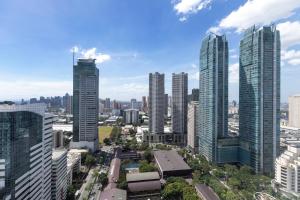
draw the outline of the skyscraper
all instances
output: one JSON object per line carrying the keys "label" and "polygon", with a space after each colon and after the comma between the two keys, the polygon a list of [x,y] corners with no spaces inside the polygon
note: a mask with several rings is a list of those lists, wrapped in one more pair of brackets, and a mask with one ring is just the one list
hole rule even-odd
{"label": "skyscraper", "polygon": [[70,145],[76,148],[81,148],[86,147],[93,151],[97,149],[98,143],[98,126],[99,86],[99,71],[95,63],[95,59],[78,59],[77,64],[73,68],[73,141]]}
{"label": "skyscraper", "polygon": [[162,134],[164,131],[164,111],[165,97],[164,78],[164,74],[161,74],[157,72],[153,74],[151,72],[149,75],[149,130],[150,134]]}
{"label": "skyscraper", "polygon": [[288,122],[289,126],[294,127],[300,128],[300,95],[293,95],[295,96],[291,96],[288,98],[289,104],[289,114],[288,118],[289,120]]}
{"label": "skyscraper", "polygon": [[188,115],[187,124],[188,128],[187,129],[188,133],[187,140],[187,145],[194,153],[198,153],[199,144],[198,129],[197,123],[199,114],[199,102],[197,101],[192,101],[192,102],[188,104]]}
{"label": "skyscraper", "polygon": [[250,166],[258,173],[273,173],[275,159],[279,152],[279,137],[280,131],[279,127],[280,113],[280,41],[280,35],[274,26],[258,29],[254,26],[245,31],[244,35],[240,43],[240,80],[239,111],[240,115],[239,120],[240,144],[240,160],[242,164],[246,164]]}
{"label": "skyscraper", "polygon": [[168,116],[168,110],[169,106],[168,102],[169,98],[168,100],[168,94],[165,94],[164,104],[165,102],[164,107],[164,114],[167,119]]}
{"label": "skyscraper", "polygon": [[191,101],[199,101],[199,89],[195,88],[193,88],[192,91],[191,97]]}
{"label": "skyscraper", "polygon": [[218,162],[217,157],[217,146],[218,138],[226,137],[228,129],[228,63],[228,43],[226,37],[210,34],[202,42],[200,53],[200,67],[199,100],[199,139],[199,153],[205,156],[210,161],[215,163]]}
{"label": "skyscraper", "polygon": [[147,113],[148,111],[148,107],[147,98],[148,97],[144,96],[142,98],[142,111]]}
{"label": "skyscraper", "polygon": [[187,128],[187,116],[188,94],[188,74],[183,72],[178,74],[173,73],[172,76],[172,126],[172,130],[174,134],[174,142],[177,143],[182,144],[186,144]]}
{"label": "skyscraper", "polygon": [[43,104],[10,105],[4,104],[0,106],[0,199],[40,199],[51,200],[51,166],[52,160],[51,156],[52,152],[52,130],[53,116],[45,113],[46,105]]}
{"label": "skyscraper", "polygon": [[72,114],[72,98],[74,97],[70,96],[67,92],[63,98],[63,107],[65,108],[65,112],[68,114]]}

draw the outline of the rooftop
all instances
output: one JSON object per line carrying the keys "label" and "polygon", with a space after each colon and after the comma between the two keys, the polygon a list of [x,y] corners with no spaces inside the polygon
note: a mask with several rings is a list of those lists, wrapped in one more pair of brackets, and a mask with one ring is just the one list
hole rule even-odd
{"label": "rooftop", "polygon": [[127,194],[126,190],[123,190],[115,188],[114,189],[106,190],[102,191],[100,195],[100,200],[126,200],[127,198]]}
{"label": "rooftop", "polygon": [[62,149],[53,149],[52,154],[52,160],[56,160],[62,157],[63,155],[67,153],[66,149],[60,148]]}
{"label": "rooftop", "polygon": [[195,187],[197,191],[197,192],[201,193],[201,195],[205,198],[203,199],[210,200],[220,200],[217,194],[209,187],[203,184],[197,184]]}
{"label": "rooftop", "polygon": [[191,170],[191,169],[186,163],[183,159],[176,151],[172,150],[168,151],[154,151],[154,156],[159,167],[162,171],[168,171],[185,170]]}
{"label": "rooftop", "polygon": [[146,172],[144,173],[135,173],[131,174],[127,173],[126,176],[126,178],[127,182],[131,182],[144,181],[155,180],[159,180],[160,178],[159,174],[157,173],[159,172]]}

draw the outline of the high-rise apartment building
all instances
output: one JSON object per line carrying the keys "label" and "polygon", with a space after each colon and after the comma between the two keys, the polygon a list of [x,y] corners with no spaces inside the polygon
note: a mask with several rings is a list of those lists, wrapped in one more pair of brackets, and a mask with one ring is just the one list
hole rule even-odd
{"label": "high-rise apartment building", "polygon": [[135,109],[127,109],[125,110],[124,111],[124,122],[127,124],[132,124],[137,125],[139,122],[139,110]]}
{"label": "high-rise apartment building", "polygon": [[164,74],[161,74],[157,72],[155,73],[150,73],[149,76],[149,130],[150,134],[162,134],[164,131],[164,115],[165,95],[164,78]]}
{"label": "high-rise apartment building", "polygon": [[99,71],[95,63],[95,59],[78,59],[77,64],[73,68],[73,140],[70,146],[77,148],[81,148],[86,147],[93,151],[97,150],[98,142],[98,123],[99,89]]}
{"label": "high-rise apartment building", "polygon": [[168,110],[169,106],[168,102],[169,98],[168,100],[168,94],[165,94],[164,104],[165,102],[164,107],[164,113],[165,117],[168,117]]}
{"label": "high-rise apartment building", "polygon": [[198,153],[199,145],[198,127],[197,123],[199,114],[199,102],[197,101],[192,101],[192,102],[188,104],[188,108],[187,127],[187,145],[193,152],[194,153]]}
{"label": "high-rise apartment building", "polygon": [[142,111],[147,113],[148,111],[148,107],[147,98],[148,97],[144,96],[142,98]]}
{"label": "high-rise apartment building", "polygon": [[66,200],[68,182],[67,184],[67,152],[65,149],[61,148],[62,149],[53,149],[52,156],[52,178],[51,182],[52,190],[51,192],[53,200]]}
{"label": "high-rise apartment building", "polygon": [[293,127],[300,128],[300,95],[293,95],[295,96],[290,96],[288,100],[289,106],[289,113],[288,118],[289,126]]}
{"label": "high-rise apartment building", "polygon": [[110,98],[106,98],[104,102],[104,108],[106,109],[110,109],[111,107],[111,105]]}
{"label": "high-rise apartment building", "polygon": [[263,27],[259,30],[254,26],[245,31],[244,35],[240,43],[240,70],[239,89],[240,93],[239,98],[239,117],[240,151],[239,158],[241,163],[251,166],[255,172],[269,174],[274,171],[274,164],[276,157],[279,155],[280,113],[280,35],[274,26]]}
{"label": "high-rise apartment building", "polygon": [[134,109],[138,109],[139,108],[138,103],[136,99],[131,99],[131,103],[130,101],[131,107],[129,108]]}
{"label": "high-rise apartment building", "polygon": [[210,161],[215,163],[218,162],[217,149],[218,138],[226,137],[228,129],[228,43],[226,37],[210,34],[202,42],[200,54],[200,67],[199,100],[199,120],[198,118],[199,126],[199,153],[205,156]]}
{"label": "high-rise apartment building", "polygon": [[51,157],[52,153],[52,130],[53,116],[49,114],[45,113],[46,105],[42,104],[10,105],[4,104],[0,106],[0,199],[25,199],[38,200],[42,199],[47,200],[51,200],[51,167],[52,161]]}
{"label": "high-rise apartment building", "polygon": [[182,144],[186,144],[187,128],[187,117],[188,95],[188,74],[183,72],[178,74],[173,73],[172,76],[172,126],[172,130],[174,134],[174,142],[177,143]]}

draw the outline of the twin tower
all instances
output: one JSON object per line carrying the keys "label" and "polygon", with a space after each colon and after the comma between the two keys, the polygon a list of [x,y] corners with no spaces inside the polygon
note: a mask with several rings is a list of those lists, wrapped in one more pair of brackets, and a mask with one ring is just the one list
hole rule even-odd
{"label": "twin tower", "polygon": [[203,40],[200,53],[200,66],[199,105],[200,111],[198,120],[199,136],[199,153],[203,155],[210,161],[216,164],[233,163],[237,163],[250,166],[257,173],[272,174],[274,170],[274,162],[279,153],[280,125],[280,34],[276,27],[270,26],[266,26],[258,29],[254,26],[245,31],[240,43],[239,68],[239,137],[230,137],[228,134],[228,42],[225,36],[220,36],[211,34]]}

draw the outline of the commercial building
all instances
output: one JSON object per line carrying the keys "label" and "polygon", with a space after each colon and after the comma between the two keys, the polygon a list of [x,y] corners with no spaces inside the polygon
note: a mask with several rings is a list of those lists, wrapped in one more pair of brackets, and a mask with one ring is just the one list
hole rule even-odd
{"label": "commercial building", "polygon": [[99,89],[99,71],[95,63],[95,59],[78,59],[77,64],[73,66],[73,140],[70,145],[75,148],[88,148],[92,151],[95,151],[98,147],[98,123]]}
{"label": "commercial building", "polygon": [[134,193],[146,192],[153,191],[159,191],[161,190],[161,186],[160,177],[158,173],[159,172],[147,172],[143,173],[127,173],[126,175],[126,179],[128,186],[128,188],[129,192]]}
{"label": "commercial building", "polygon": [[52,170],[51,191],[52,195],[51,195],[53,200],[64,200],[66,199],[68,183],[67,176],[67,152],[65,149],[61,148],[62,149],[54,149],[52,153]]}
{"label": "commercial building", "polygon": [[165,94],[164,105],[164,117],[167,118],[168,116],[168,110],[169,106],[168,102],[169,98],[168,94]]}
{"label": "commercial building", "polygon": [[189,102],[194,101],[199,101],[199,89],[195,88],[194,89],[193,87],[192,92],[188,97],[188,100]]}
{"label": "commercial building", "polygon": [[28,199],[35,200],[43,199],[47,200],[51,199],[51,190],[52,138],[52,130],[53,116],[49,114],[45,113],[46,108],[46,104],[40,104],[12,105],[2,104],[0,107],[0,199]]}
{"label": "commercial building", "polygon": [[178,74],[173,73],[172,76],[172,126],[172,130],[174,134],[174,142],[177,144],[185,145],[186,143],[187,129],[187,117],[188,95],[188,74],[183,72]]}
{"label": "commercial building", "polygon": [[288,100],[289,102],[289,111],[288,120],[289,126],[293,127],[300,128],[300,95],[293,95],[295,96],[290,96]]}
{"label": "commercial building", "polygon": [[210,34],[202,42],[200,53],[200,67],[199,100],[199,116],[198,120],[199,126],[199,153],[205,156],[210,161],[214,163],[218,163],[217,154],[217,149],[218,139],[227,136],[228,112],[228,43],[226,37]]}
{"label": "commercial building", "polygon": [[188,111],[187,124],[188,128],[187,139],[187,147],[191,149],[193,153],[198,153],[199,144],[198,127],[197,123],[199,114],[199,102],[197,101],[192,101],[188,106]]}
{"label": "commercial building", "polygon": [[147,98],[148,97],[144,96],[142,98],[142,111],[146,113],[148,112],[148,107]]}
{"label": "commercial building", "polygon": [[[162,134],[164,131],[164,112],[165,98],[164,75],[157,72],[153,74],[151,72],[149,75],[149,130],[150,134]],[[160,142],[158,141],[152,141],[155,142]]]}
{"label": "commercial building", "polygon": [[275,166],[275,180],[278,185],[279,183],[279,188],[284,194],[292,199],[293,198],[299,198],[300,196],[300,144],[299,142],[297,143],[288,145],[287,150],[277,158],[276,157]]}
{"label": "commercial building", "polygon": [[67,185],[71,185],[72,183],[73,178],[73,174],[78,173],[80,172],[81,164],[81,153],[79,152],[73,151],[75,150],[69,150],[67,154]]}
{"label": "commercial building", "polygon": [[168,151],[154,151],[154,157],[160,173],[161,177],[165,178],[168,177],[173,176],[177,176],[190,177],[192,172],[192,170],[186,163],[183,159],[176,151],[172,150]]}
{"label": "commercial building", "polygon": [[54,130],[53,133],[53,148],[59,148],[64,146],[64,135],[62,130]]}
{"label": "commercial building", "polygon": [[138,103],[136,99],[131,99],[130,103],[131,105],[131,107],[129,108],[134,109],[139,109]]}
{"label": "commercial building", "polygon": [[128,110],[124,110],[124,122],[127,124],[131,124],[135,125],[139,124],[139,111],[136,109],[126,109]]}
{"label": "commercial building", "polygon": [[73,96],[72,96],[67,93],[66,93],[64,97],[63,95],[63,106],[65,110],[65,113],[70,114],[72,114],[72,108],[73,100]]}
{"label": "commercial building", "polygon": [[274,165],[276,157],[279,153],[280,127],[280,50],[280,35],[274,26],[266,26],[258,29],[254,26],[245,31],[244,35],[240,43],[240,55],[239,106],[239,124],[240,146],[239,158],[241,163],[251,166],[255,172],[259,173],[270,174],[274,172]]}

